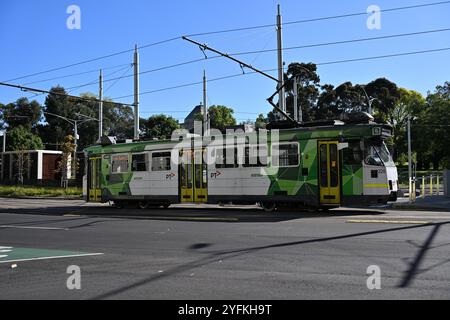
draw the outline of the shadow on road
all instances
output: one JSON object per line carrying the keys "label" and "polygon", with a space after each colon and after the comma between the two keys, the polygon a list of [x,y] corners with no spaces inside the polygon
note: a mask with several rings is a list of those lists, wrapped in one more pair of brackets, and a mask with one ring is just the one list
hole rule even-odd
{"label": "shadow on road", "polygon": [[[432,241],[440,227],[450,223],[450,221],[434,223],[385,229],[358,233],[313,239],[297,241],[278,243],[270,245],[251,247],[241,249],[204,252],[207,256],[202,258],[170,269],[161,273],[155,274],[126,286],[112,290],[91,299],[106,299],[136,288],[195,268],[200,267],[219,261],[267,249],[304,245],[312,243],[318,243],[338,240],[352,238],[363,236],[403,230],[411,230],[428,227],[432,227],[432,231],[411,264],[409,270],[406,271],[399,287],[407,287],[417,273],[417,269],[425,257],[425,253],[429,248]],[[199,250],[211,246],[211,244],[200,243],[196,244],[195,243],[187,247],[187,250]]]}
{"label": "shadow on road", "polygon": [[35,208],[27,208],[26,210],[19,208],[0,208],[1,213],[18,214],[45,215],[49,216],[74,215],[85,217],[93,217],[131,219],[166,220],[205,222],[225,222],[229,223],[244,222],[278,222],[306,218],[340,217],[360,215],[382,215],[386,212],[371,209],[366,211],[354,209],[344,210],[333,210],[316,212],[308,211],[295,211],[291,209],[285,209],[269,213],[255,207],[241,208],[243,207],[219,207],[197,208],[188,208],[172,207],[168,209],[159,208],[145,209],[129,208],[121,209],[105,206],[91,206],[87,205],[79,206],[58,206]]}

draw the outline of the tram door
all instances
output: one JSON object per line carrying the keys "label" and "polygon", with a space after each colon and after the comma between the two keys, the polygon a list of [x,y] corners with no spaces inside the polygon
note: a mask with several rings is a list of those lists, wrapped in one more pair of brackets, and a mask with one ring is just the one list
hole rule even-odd
{"label": "tram door", "polygon": [[203,155],[205,150],[197,149],[199,150],[184,150],[180,151],[180,157],[182,161],[180,165],[180,192],[181,202],[188,202],[203,203],[207,202],[207,165],[204,161]]}
{"label": "tram door", "polygon": [[321,204],[340,204],[340,186],[341,182],[340,177],[339,162],[338,141],[319,141],[319,153],[319,179],[320,201]]}
{"label": "tram door", "polygon": [[100,176],[101,168],[101,159],[100,157],[97,157],[93,158],[89,158],[88,167],[88,189],[89,201],[92,202],[100,202],[101,200]]}

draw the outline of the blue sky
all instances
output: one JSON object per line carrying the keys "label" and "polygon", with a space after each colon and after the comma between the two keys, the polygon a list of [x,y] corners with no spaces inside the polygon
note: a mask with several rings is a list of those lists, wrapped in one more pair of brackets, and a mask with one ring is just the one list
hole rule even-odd
{"label": "blue sky", "polygon": [[[0,1],[0,81],[6,80],[132,48],[134,44],[143,45],[187,34],[275,23],[276,5],[280,2],[284,22],[366,11],[368,6],[374,4],[383,9],[434,2],[435,0],[411,0],[391,1],[381,0],[359,1],[242,0],[216,1],[209,0],[173,1],[113,1],[61,0],[21,1]],[[283,32],[283,46],[286,47],[445,28],[449,28],[450,4],[382,13],[380,30],[370,30],[365,26],[368,15],[285,26]],[[450,79],[450,51],[383,59],[318,66],[322,84],[329,83],[337,85],[345,81],[356,83],[367,83],[379,77],[386,77],[400,86],[419,91],[423,94]],[[332,61],[450,47],[450,31],[433,34],[285,51],[284,58],[286,65],[294,61],[321,63]],[[208,83],[208,104],[225,104],[235,110],[235,116],[239,121],[256,118],[257,114],[271,111],[266,99],[274,92],[275,83],[271,80],[254,74]],[[222,58],[204,61],[176,68],[141,75],[141,92],[201,81],[204,68],[209,78],[238,74],[241,70],[238,64]],[[70,74],[93,71],[82,75],[31,84],[28,86],[46,89],[58,84],[69,87],[96,81],[98,76],[95,70],[102,68],[120,67],[104,70],[105,80],[119,76],[132,74],[125,65],[132,62],[132,52],[109,58],[12,82],[22,84]],[[166,113],[182,120],[192,108],[202,100],[202,85],[141,95],[141,116],[147,117],[153,113]],[[195,37],[195,39],[227,53],[276,48],[276,32],[274,27]],[[149,70],[203,57],[198,47],[183,40],[178,40],[140,50],[141,71]],[[132,77],[115,82],[105,82],[106,96],[113,98],[133,94]],[[263,53],[238,57],[260,69],[277,68],[276,53]],[[67,7],[74,4],[81,8],[81,30],[70,30],[66,27]],[[0,87],[0,102],[8,103],[22,96],[33,96],[15,89]],[[72,94],[97,91],[97,84],[73,90]],[[132,97],[118,101],[132,103]],[[43,102],[41,95],[37,100]]]}

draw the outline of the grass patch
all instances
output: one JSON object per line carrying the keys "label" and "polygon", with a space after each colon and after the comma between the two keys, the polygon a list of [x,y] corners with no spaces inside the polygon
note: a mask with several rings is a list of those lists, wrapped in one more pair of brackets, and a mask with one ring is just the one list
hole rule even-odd
{"label": "grass patch", "polygon": [[26,196],[47,197],[70,196],[82,196],[82,189],[77,187],[71,187],[66,189],[53,187],[47,187],[25,186],[0,186],[0,196],[8,196],[15,197]]}

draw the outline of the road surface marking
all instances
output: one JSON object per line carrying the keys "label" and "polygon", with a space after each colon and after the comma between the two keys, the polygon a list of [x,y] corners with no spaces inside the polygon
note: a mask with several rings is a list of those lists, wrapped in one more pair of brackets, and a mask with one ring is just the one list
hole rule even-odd
{"label": "road surface marking", "polygon": [[[103,253],[88,253],[84,254],[77,254],[61,256],[55,256],[41,257],[35,258],[17,259],[0,261],[0,264],[5,263],[14,262],[33,261],[38,260],[53,259],[66,258],[79,257],[90,256],[103,255]],[[0,256],[0,258],[3,258],[3,256]]]}
{"label": "road surface marking", "polygon": [[50,230],[69,230],[69,228],[65,228],[51,227],[39,227],[27,226],[23,226],[5,225],[0,225],[0,228],[8,228],[25,229],[33,229]]}
{"label": "road surface marking", "polygon": [[0,247],[1,248],[10,248],[3,251],[8,251],[8,254],[0,255],[0,264],[3,263],[25,261],[29,261],[49,259],[64,258],[79,257],[99,255],[104,253],[93,253],[74,251],[63,250],[45,249],[30,248],[12,247]]}
{"label": "road surface marking", "polygon": [[400,220],[348,220],[345,222],[352,223],[375,223],[394,224],[425,224],[430,223],[429,221],[407,220],[402,221]]}

